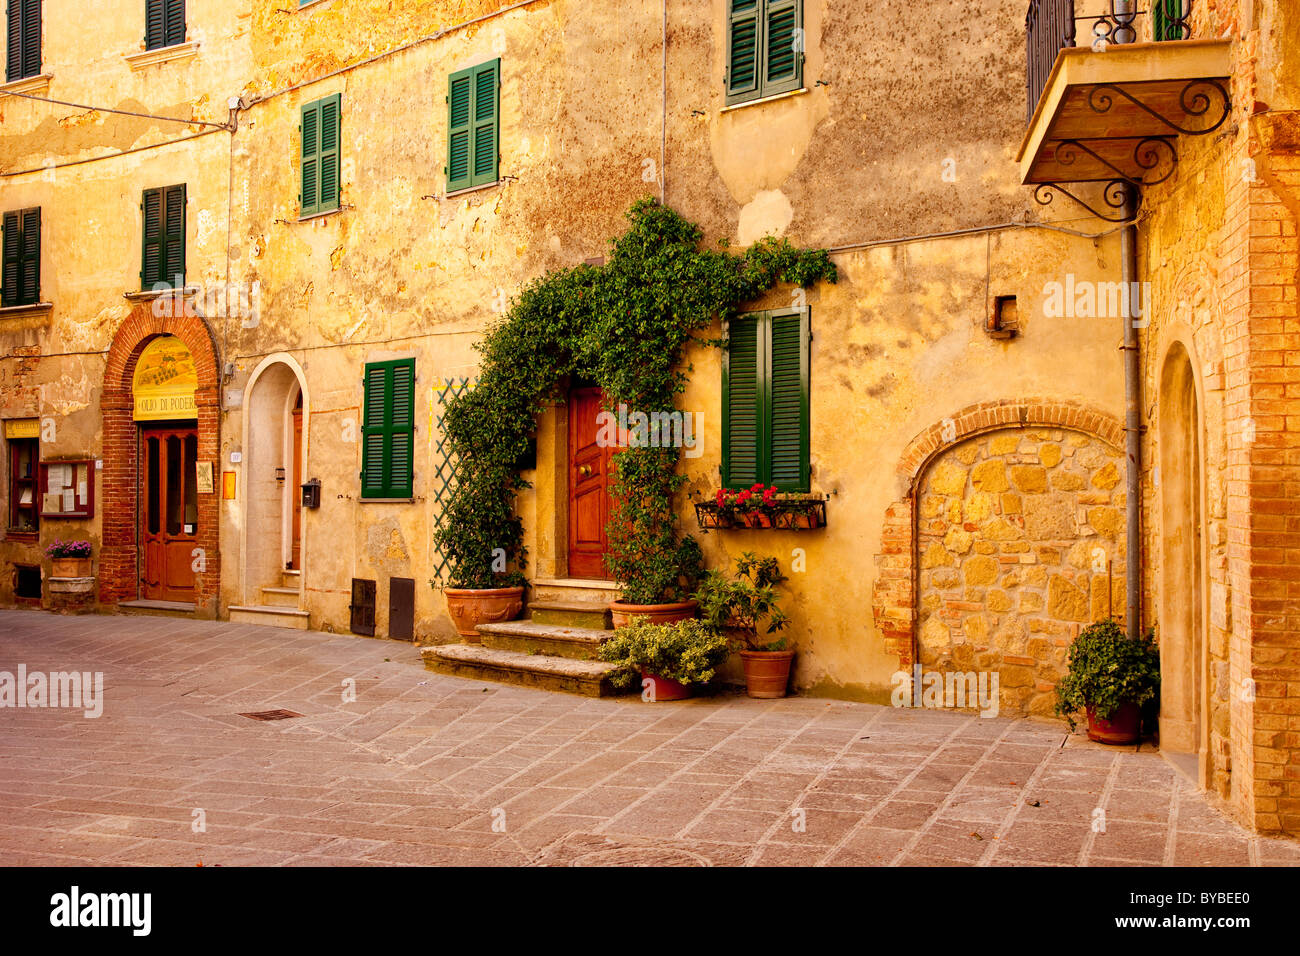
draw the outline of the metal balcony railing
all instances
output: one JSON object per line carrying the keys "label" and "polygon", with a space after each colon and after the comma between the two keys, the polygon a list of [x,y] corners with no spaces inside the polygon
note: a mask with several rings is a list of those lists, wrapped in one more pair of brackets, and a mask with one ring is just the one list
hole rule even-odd
{"label": "metal balcony railing", "polygon": [[1064,48],[1077,46],[1079,24],[1084,22],[1084,41],[1098,51],[1109,44],[1182,40],[1191,38],[1190,17],[1192,0],[1148,0],[1151,9],[1139,9],[1137,0],[1030,0],[1026,21],[1027,63],[1027,118],[1031,120],[1059,52]]}

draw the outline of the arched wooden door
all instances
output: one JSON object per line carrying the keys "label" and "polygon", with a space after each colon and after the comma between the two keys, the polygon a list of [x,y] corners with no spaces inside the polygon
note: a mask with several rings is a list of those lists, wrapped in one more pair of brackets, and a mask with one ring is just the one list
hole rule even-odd
{"label": "arched wooden door", "polygon": [[192,603],[195,599],[195,551],[199,528],[196,464],[198,442],[197,427],[142,427],[140,431],[140,473],[141,477],[140,520],[143,557],[141,564],[141,598]]}

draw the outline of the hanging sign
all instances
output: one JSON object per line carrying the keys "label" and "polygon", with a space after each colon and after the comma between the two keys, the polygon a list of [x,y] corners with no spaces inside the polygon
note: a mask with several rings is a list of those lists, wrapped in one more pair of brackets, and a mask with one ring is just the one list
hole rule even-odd
{"label": "hanging sign", "polygon": [[23,439],[38,438],[40,434],[39,420],[35,418],[27,419],[5,420],[4,425],[4,438],[9,439]]}
{"label": "hanging sign", "polygon": [[133,380],[134,418],[136,421],[190,419],[198,418],[194,394],[197,384],[197,374],[192,356],[182,340],[174,336],[164,336],[152,340],[140,355]]}

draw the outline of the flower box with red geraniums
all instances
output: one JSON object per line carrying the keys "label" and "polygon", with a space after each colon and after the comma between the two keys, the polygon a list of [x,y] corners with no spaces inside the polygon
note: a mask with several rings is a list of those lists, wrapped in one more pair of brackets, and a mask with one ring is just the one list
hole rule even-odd
{"label": "flower box with red geraniums", "polygon": [[743,490],[718,489],[713,500],[695,503],[698,524],[702,531],[747,528],[793,530],[822,528],[826,526],[825,496],[815,494],[781,493],[776,486],[765,486],[760,483]]}

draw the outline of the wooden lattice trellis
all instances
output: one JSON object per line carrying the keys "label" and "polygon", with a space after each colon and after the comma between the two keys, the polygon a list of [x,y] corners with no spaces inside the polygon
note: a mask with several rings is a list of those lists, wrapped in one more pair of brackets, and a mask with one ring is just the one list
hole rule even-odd
{"label": "wooden lattice trellis", "polygon": [[[467,377],[445,379],[442,387],[437,390],[436,434],[433,438],[432,468],[429,479],[429,497],[438,510],[435,520],[440,520],[443,509],[451,494],[458,476],[459,464],[451,450],[444,428],[446,409],[449,402],[473,388],[474,383]],[[439,587],[444,586],[448,578],[450,567],[446,557],[438,550],[431,555],[433,566],[433,583]]]}

